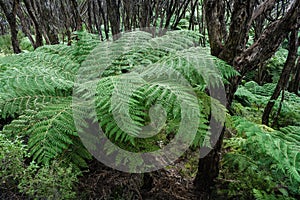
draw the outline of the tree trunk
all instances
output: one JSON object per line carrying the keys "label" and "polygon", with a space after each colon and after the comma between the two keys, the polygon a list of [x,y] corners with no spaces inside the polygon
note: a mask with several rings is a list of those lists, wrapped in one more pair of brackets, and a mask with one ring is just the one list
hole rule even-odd
{"label": "tree trunk", "polygon": [[74,17],[76,22],[76,26],[75,30],[78,31],[82,30],[82,20],[78,9],[78,7],[79,9],[78,4],[76,0],[71,0],[72,4],[72,8],[71,8],[73,12]]}
{"label": "tree trunk", "polygon": [[43,45],[43,40],[42,31],[37,19],[35,15],[33,9],[32,11],[32,6],[28,0],[23,0],[28,13],[34,25],[35,31],[35,42],[34,47],[35,49]]}
{"label": "tree trunk", "polygon": [[291,81],[289,85],[289,92],[292,92],[299,96],[300,84],[300,56],[298,56],[298,60],[296,65],[295,68],[294,73],[293,73]]}
{"label": "tree trunk", "polygon": [[106,14],[103,8],[100,0],[98,0],[99,10],[99,11],[101,14],[103,20],[104,28],[104,29],[106,40],[109,40],[109,23],[107,17],[107,12],[106,10]]}
{"label": "tree trunk", "polygon": [[[225,130],[224,124],[217,122],[212,116],[211,123],[214,126],[211,126],[211,135],[212,135],[210,139],[212,148],[208,147],[202,147],[200,150],[200,157],[198,166],[198,170],[194,183],[197,192],[199,192],[203,199],[204,199],[209,196],[213,185],[214,185],[214,180],[218,177],[219,171],[219,165],[221,153],[222,144]],[[217,133],[220,129],[221,131],[220,135]],[[209,152],[208,154],[206,153]]]}
{"label": "tree trunk", "polygon": [[275,89],[266,107],[265,107],[262,119],[262,123],[268,126],[269,122],[269,116],[278,97],[279,97],[280,93],[287,85],[289,80],[290,74],[295,64],[297,56],[298,46],[299,46],[298,41],[298,29],[294,29],[296,30],[293,30],[290,37],[289,46],[289,51],[284,67],[279,80]]}
{"label": "tree trunk", "polygon": [[4,12],[5,15],[10,26],[11,37],[11,41],[14,53],[18,54],[21,53],[21,50],[19,45],[18,36],[17,22],[16,20],[17,10],[19,5],[19,1],[18,0],[14,0],[13,3],[12,7],[10,10],[9,7],[3,0],[0,0],[0,6]]}
{"label": "tree trunk", "polygon": [[22,28],[23,33],[25,34],[31,43],[34,48],[35,46],[35,42],[32,36],[30,29],[31,23],[30,23],[31,21],[25,18],[24,13],[22,9],[20,9],[17,14],[18,18],[19,17]]}
{"label": "tree trunk", "polygon": [[140,23],[140,28],[144,30],[144,29],[149,28],[150,24],[151,10],[151,2],[149,0],[145,0],[142,4],[140,10],[141,8],[140,17],[139,15],[140,19],[139,21]]}
{"label": "tree trunk", "polygon": [[119,38],[120,28],[120,16],[119,7],[120,3],[119,0],[107,0],[107,5],[108,17],[110,22],[113,38],[114,40]]}
{"label": "tree trunk", "polygon": [[224,25],[226,27],[224,18],[225,14],[225,8],[224,1],[212,0],[206,0],[204,1],[205,15],[207,26],[209,39],[210,43],[211,53],[214,56],[218,56],[220,53],[223,47],[223,42],[224,34],[223,29]]}
{"label": "tree trunk", "polygon": [[88,7],[87,9],[88,17],[87,22],[88,20],[87,27],[88,32],[93,33],[92,18],[92,10],[91,5],[92,7],[92,1],[88,1],[87,3]]}

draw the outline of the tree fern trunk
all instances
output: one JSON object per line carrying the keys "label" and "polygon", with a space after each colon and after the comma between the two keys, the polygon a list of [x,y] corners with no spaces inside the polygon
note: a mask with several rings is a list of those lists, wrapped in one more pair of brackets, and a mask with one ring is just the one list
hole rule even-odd
{"label": "tree fern trunk", "polygon": [[[222,145],[225,131],[225,127],[221,123],[217,122],[213,117],[211,123],[215,125],[211,127],[211,142],[213,145],[214,141],[217,141],[215,145],[214,145],[211,150],[209,147],[205,147],[200,149],[200,157],[198,167],[198,171],[196,177],[194,181],[194,184],[196,188],[196,192],[198,192],[202,195],[204,200],[206,198],[205,196],[209,197],[211,190],[215,183],[215,179],[218,177],[219,173],[219,167],[221,152]],[[215,133],[220,129],[222,130],[220,135]],[[208,151],[210,152],[205,156],[203,156],[203,154]]]}

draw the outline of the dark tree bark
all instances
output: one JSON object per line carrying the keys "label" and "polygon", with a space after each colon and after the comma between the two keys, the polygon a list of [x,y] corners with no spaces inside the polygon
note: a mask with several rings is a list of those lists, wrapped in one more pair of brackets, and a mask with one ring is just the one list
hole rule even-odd
{"label": "dark tree bark", "polygon": [[152,16],[151,1],[149,0],[144,0],[142,3],[141,7],[140,10],[141,8],[140,17],[140,28],[144,29],[150,27],[150,17]]}
{"label": "dark tree bark", "polygon": [[180,6],[178,6],[175,16],[176,18],[174,23],[172,24],[171,29],[175,30],[178,25],[180,21],[184,16],[188,8],[189,3],[190,5],[191,0],[186,0],[182,2]]}
{"label": "dark tree bark", "polygon": [[43,45],[43,40],[42,31],[37,19],[35,15],[31,4],[29,0],[23,0],[29,16],[30,16],[31,19],[34,25],[35,31],[35,42],[34,47],[35,49]]}
{"label": "dark tree bark", "polygon": [[88,6],[87,11],[88,15],[87,24],[87,28],[89,32],[93,33],[93,28],[92,23],[93,25],[92,20],[92,2],[90,1],[88,1],[87,6]]}
{"label": "dark tree bark", "polygon": [[101,14],[103,20],[104,28],[105,36],[108,41],[109,39],[109,23],[107,15],[107,12],[105,12],[103,6],[101,2],[101,0],[98,0],[99,11]]}
{"label": "dark tree bark", "polygon": [[4,12],[5,15],[8,22],[10,26],[11,36],[11,41],[14,53],[18,54],[21,53],[21,50],[19,45],[18,36],[17,20],[16,20],[18,5],[19,7],[19,0],[13,0],[12,4],[12,8],[10,8],[10,6],[6,3],[11,3],[6,1],[0,0],[0,6]]}
{"label": "dark tree bark", "polygon": [[226,35],[227,34],[223,32],[224,28],[222,27],[226,27],[225,22],[224,15],[225,17],[225,8],[224,1],[216,0],[206,0],[205,2],[204,0],[205,14],[208,32],[209,39],[210,43],[211,53],[214,56],[218,56],[223,48],[223,43],[224,35]]}
{"label": "dark tree bark", "polygon": [[35,42],[31,34],[30,29],[30,25],[31,27],[30,21],[25,18],[24,13],[22,9],[22,8],[18,10],[17,15],[19,17],[22,28],[23,33],[25,34],[31,43],[33,47],[35,46]]}
{"label": "dark tree bark", "polygon": [[249,72],[257,69],[259,64],[264,62],[273,56],[286,37],[288,33],[292,31],[295,27],[300,25],[298,19],[300,15],[300,11],[299,7],[300,5],[300,1],[295,1],[291,6],[290,10],[280,19],[275,21],[268,26],[266,28],[262,34],[256,42],[246,49],[240,54],[234,58],[233,63],[231,63],[237,71],[239,71],[242,76],[234,78],[232,82],[228,91],[228,100],[229,106],[233,100],[234,94],[244,75]]}
{"label": "dark tree bark", "polygon": [[220,58],[227,61],[227,62],[232,63],[234,58],[242,52],[243,52],[249,37],[248,35],[250,30],[253,11],[254,10],[255,0],[250,0],[246,1],[235,1],[233,11],[231,18],[232,18],[229,33],[229,35],[221,52],[218,56]]}
{"label": "dark tree bark", "polygon": [[[40,16],[42,17],[41,20],[43,23],[44,30],[51,45],[58,44],[59,44],[59,41],[57,29],[58,27],[56,23],[55,22],[56,16],[53,15],[53,11],[52,10],[53,8],[51,4],[51,1],[47,2],[41,1],[39,7],[40,5]],[[50,6],[46,5],[46,3],[50,4]]]}
{"label": "dark tree bark", "polygon": [[120,0],[107,0],[107,6],[108,16],[110,23],[113,37],[114,41],[116,39],[118,39],[120,31],[120,11],[119,13]]}
{"label": "dark tree bark", "polygon": [[125,31],[130,31],[132,27],[131,26],[132,9],[133,8],[132,1],[133,0],[123,0],[123,5],[124,9],[122,14],[123,16],[123,20]]}
{"label": "dark tree bark", "polygon": [[295,72],[293,73],[291,81],[289,85],[289,92],[292,92],[298,95],[299,97],[300,83],[300,57],[299,55],[298,60],[295,68]]}
{"label": "dark tree bark", "polygon": [[198,0],[194,0],[196,1],[194,3],[193,0],[191,2],[191,14],[189,22],[189,28],[187,29],[192,30],[196,29],[195,28],[194,25],[195,27],[195,14],[198,2]]}
{"label": "dark tree bark", "polygon": [[73,15],[75,19],[76,25],[76,26],[75,30],[78,31],[82,30],[82,20],[78,9],[79,7],[77,1],[78,0],[71,0],[71,10],[73,11]]}
{"label": "dark tree bark", "polygon": [[171,20],[172,17],[177,7],[178,3],[178,1],[176,0],[171,0],[167,2],[169,3],[168,4],[166,13],[165,17],[166,15],[166,20],[164,28],[167,29],[169,27]]}
{"label": "dark tree bark", "polygon": [[[202,147],[200,150],[200,157],[198,167],[198,172],[194,180],[194,184],[196,188],[196,191],[201,195],[201,199],[208,199],[212,189],[212,187],[214,184],[215,178],[217,178],[219,174],[220,151],[222,147],[223,140],[218,138],[222,138],[224,137],[225,129],[224,124],[221,123],[217,121],[212,116],[211,121],[211,135],[210,142],[213,147],[212,149],[209,147]],[[220,135],[216,133],[221,129],[221,131]],[[205,154],[209,151],[210,152],[206,155],[202,155]]]}
{"label": "dark tree bark", "polygon": [[298,41],[298,29],[294,29],[296,30],[293,30],[290,36],[289,45],[289,52],[283,69],[280,78],[272,95],[266,107],[265,107],[262,119],[262,123],[268,126],[269,124],[269,116],[274,106],[275,102],[278,98],[282,90],[284,90],[287,86],[291,72],[295,64],[297,56],[298,46],[299,46]]}

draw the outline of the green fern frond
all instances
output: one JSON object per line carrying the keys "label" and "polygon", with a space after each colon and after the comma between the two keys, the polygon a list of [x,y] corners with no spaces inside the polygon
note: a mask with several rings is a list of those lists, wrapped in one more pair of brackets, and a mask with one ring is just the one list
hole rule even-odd
{"label": "green fern frond", "polygon": [[13,116],[16,114],[20,114],[27,109],[34,109],[40,105],[37,104],[45,104],[45,103],[58,101],[58,99],[63,99],[71,94],[70,92],[73,86],[73,80],[67,80],[62,74],[57,71],[52,69],[42,68],[35,68],[25,67],[23,68],[11,68],[7,70],[0,74],[0,87],[1,85],[0,94],[0,107],[2,118],[5,118],[9,116]]}
{"label": "green fern frond", "polygon": [[[237,118],[235,121],[236,125],[235,126],[239,133],[244,133],[248,136],[249,144],[253,145],[257,144],[261,151],[263,152],[271,158],[277,169],[282,171],[282,172],[290,177],[291,182],[295,181],[299,183],[300,181],[300,170],[299,166],[300,160],[299,151],[300,153],[299,144],[299,138],[298,133],[299,127],[288,127],[283,129],[282,128],[283,132],[279,131],[274,131],[270,133],[267,132],[260,127],[253,123],[240,118]],[[292,131],[286,134],[288,130]]]}
{"label": "green fern frond", "polygon": [[66,150],[71,143],[72,145],[72,137],[77,135],[74,124],[72,116],[72,105],[70,100],[62,103],[46,106],[44,109],[37,113],[36,118],[38,119],[33,126],[29,129],[27,134],[31,136],[30,137],[28,144],[30,151],[34,158],[39,162],[48,163],[52,159],[62,153],[65,148]]}

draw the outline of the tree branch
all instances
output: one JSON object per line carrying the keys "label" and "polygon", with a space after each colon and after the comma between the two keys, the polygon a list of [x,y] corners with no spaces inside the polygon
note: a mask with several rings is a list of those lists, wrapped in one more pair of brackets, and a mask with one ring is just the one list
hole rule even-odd
{"label": "tree branch", "polygon": [[251,21],[253,21],[259,16],[264,13],[268,10],[272,8],[275,5],[276,1],[277,0],[268,0],[266,1],[261,4],[256,8],[255,9],[252,15]]}
{"label": "tree branch", "polygon": [[257,41],[242,53],[240,56],[236,57],[233,64],[236,69],[243,75],[247,72],[255,70],[258,64],[265,61],[271,57],[276,51],[286,37],[288,32],[290,32],[298,26],[299,26],[299,22],[298,18],[300,17],[300,0],[295,0],[292,4],[290,8],[283,18],[277,20],[269,25],[265,30]]}

